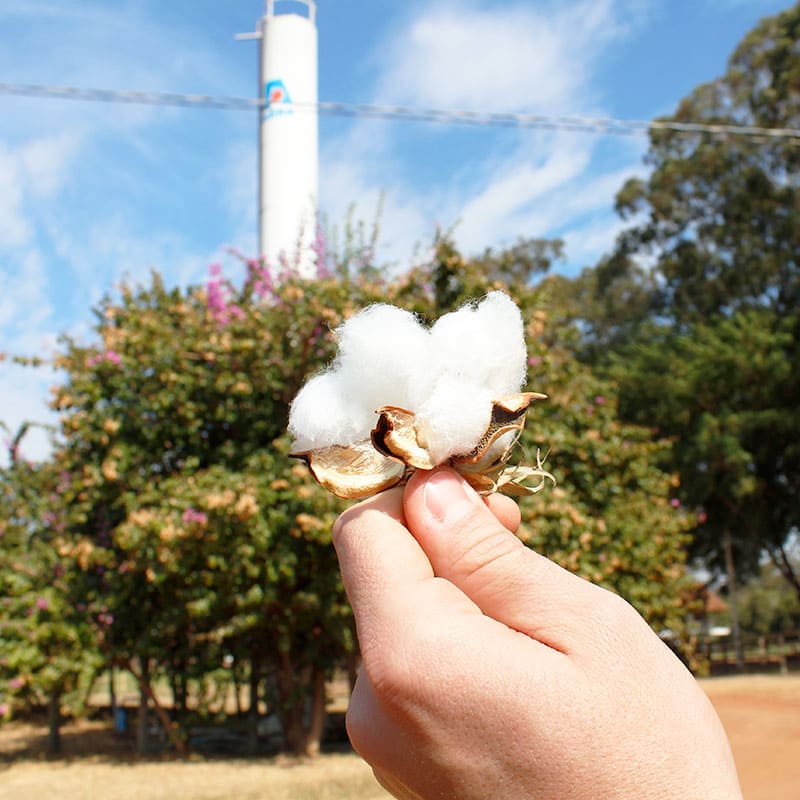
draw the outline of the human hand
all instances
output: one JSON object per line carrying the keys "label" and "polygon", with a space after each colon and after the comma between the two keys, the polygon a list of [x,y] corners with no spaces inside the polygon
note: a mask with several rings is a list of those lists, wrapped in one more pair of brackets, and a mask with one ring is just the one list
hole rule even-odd
{"label": "human hand", "polygon": [[457,799],[550,800],[741,799],[735,767],[721,723],[696,681],[627,602],[568,572],[528,548],[512,534],[521,519],[515,502],[497,495],[482,500],[453,469],[440,468],[431,472],[417,472],[404,489],[393,489],[347,510],[336,523],[334,538],[345,586],[354,610],[363,663],[348,710],[347,727],[353,746],[372,766],[379,781],[401,800]]}

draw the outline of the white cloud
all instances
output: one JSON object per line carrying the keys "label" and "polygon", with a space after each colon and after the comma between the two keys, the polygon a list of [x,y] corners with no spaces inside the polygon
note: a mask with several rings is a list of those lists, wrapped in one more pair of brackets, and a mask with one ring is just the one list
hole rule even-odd
{"label": "white cloud", "polygon": [[222,206],[230,221],[232,232],[228,244],[236,243],[245,256],[255,256],[257,252],[257,236],[258,161],[254,138],[236,140],[229,145],[218,170],[217,179],[219,183]]}
{"label": "white cloud", "polygon": [[630,162],[623,167],[593,175],[585,175],[572,186],[567,188],[559,200],[559,208],[567,215],[578,215],[582,213],[600,210],[612,210],[615,196],[629,178],[645,175],[646,170],[638,154],[632,153]]}
{"label": "white cloud", "polygon": [[200,282],[207,277],[208,264],[219,258],[220,253],[203,251],[180,236],[163,229],[155,229],[149,237],[139,233],[123,214],[112,212],[86,225],[77,231],[52,219],[48,229],[48,236],[56,256],[75,278],[72,302],[86,312],[104,296],[123,283],[150,285],[150,271],[155,270],[164,276],[170,284],[177,283],[181,285]]}
{"label": "white cloud", "polygon": [[61,188],[67,178],[70,164],[81,144],[82,135],[76,131],[69,131],[52,136],[31,140],[19,149],[19,157],[25,172],[27,185],[33,195],[40,197],[51,196]]}
{"label": "white cloud", "polygon": [[63,133],[52,136],[34,138],[15,148],[0,142],[0,250],[8,250],[30,243],[35,226],[35,201],[54,195],[63,185],[69,172],[70,164],[79,145],[79,135],[71,133]]}
{"label": "white cloud", "polygon": [[496,4],[445,0],[427,7],[398,34],[388,50],[392,63],[379,83],[378,94],[384,101],[407,102],[419,106],[457,107],[475,110],[561,112],[573,111],[592,100],[591,66],[600,53],[629,29],[632,19],[623,15],[632,5],[606,0],[582,0],[578,2],[554,4]]}
{"label": "white cloud", "polygon": [[486,177],[488,181],[480,193],[462,207],[457,238],[462,247],[470,252],[484,247],[487,243],[507,240],[520,235],[544,235],[545,222],[541,219],[542,207],[549,209],[552,205],[546,200],[552,192],[581,175],[588,166],[590,153],[572,139],[563,138],[553,141],[551,137],[536,137],[536,142],[549,144],[549,149],[538,163],[519,151],[498,170]]}
{"label": "white cloud", "polygon": [[345,229],[349,221],[356,225],[364,224],[366,237],[371,236],[374,223],[378,225],[378,263],[408,266],[416,248],[431,242],[433,230],[428,204],[412,193],[398,191],[390,186],[384,189],[378,181],[377,173],[369,168],[374,165],[369,158],[362,161],[344,158],[337,159],[331,154],[330,158],[323,158],[321,189],[321,207],[325,209],[331,235],[335,235],[341,247],[346,233]]}
{"label": "white cloud", "polygon": [[[0,362],[0,379],[4,388],[0,395],[0,420],[10,429],[12,436],[24,422],[38,422],[38,426],[30,428],[22,442],[20,450],[22,457],[36,461],[45,458],[50,452],[50,433],[40,426],[44,425],[55,427],[57,423],[57,415],[46,407],[44,399],[48,394],[48,388],[53,380],[53,372],[48,369],[37,369]],[[5,445],[6,434],[3,430],[0,439],[0,465],[7,464],[8,457]]]}
{"label": "white cloud", "polygon": [[31,235],[31,226],[25,215],[23,207],[24,203],[23,183],[21,179],[22,170],[17,156],[0,142],[0,246],[6,248],[18,246],[27,242]]}
{"label": "white cloud", "polygon": [[[383,240],[388,235],[396,238],[386,250],[408,264],[413,244],[430,243],[433,223],[455,228],[456,243],[467,253],[510,243],[520,236],[551,236],[568,226],[574,247],[581,225],[594,225],[601,210],[608,227],[613,221],[613,195],[641,158],[641,147],[619,144],[618,151],[628,152],[611,167],[600,165],[597,137],[569,132],[504,131],[502,138],[486,130],[487,149],[465,152],[463,166],[443,184],[422,186],[410,178],[403,158],[405,125],[357,121],[345,135],[322,149],[323,207],[341,216],[355,198],[367,214],[384,192]],[[377,45],[374,103],[400,102],[414,106],[498,111],[521,110],[546,114],[602,114],[602,95],[593,80],[595,69],[611,48],[641,25],[653,8],[640,0],[584,0],[547,4],[438,1],[431,4],[415,4],[404,25],[394,28],[391,40]],[[443,137],[431,136],[426,145],[432,148],[449,146]]]}
{"label": "white cloud", "polygon": [[[48,359],[55,352],[56,336],[52,329],[52,309],[47,294],[47,280],[41,260],[36,252],[30,250],[20,261],[16,272],[0,272],[0,282],[4,289],[0,296],[0,350],[8,355],[36,356]],[[56,418],[46,407],[47,388],[53,376],[51,369],[20,366],[7,359],[0,363],[0,418],[14,433],[25,421],[53,424]],[[33,428],[25,438],[21,451],[24,457],[39,460],[49,453],[49,435],[40,428]],[[0,448],[0,464],[5,463],[6,453]]]}
{"label": "white cloud", "polygon": [[49,315],[49,305],[45,296],[45,288],[46,280],[40,259],[35,252],[29,252],[18,264],[17,270],[0,271],[0,280],[4,289],[0,295],[0,328],[13,332],[14,338],[18,340],[21,331],[30,330]]}
{"label": "white cloud", "polygon": [[[119,4],[88,0],[67,3],[36,0],[6,0],[0,7],[0,18],[5,28],[25,25],[25,46],[4,46],[0,59],[6,79],[16,79],[83,86],[158,91],[223,91],[232,81],[232,72],[215,47],[199,35],[197,26],[166,24],[158,14],[148,16],[146,5],[138,2]],[[150,115],[153,109],[117,108],[110,114],[107,108],[96,113],[110,122],[129,113]]]}
{"label": "white cloud", "polygon": [[597,259],[598,253],[609,253],[618,234],[631,224],[630,221],[624,221],[610,214],[600,214],[581,225],[569,229],[562,233],[561,237],[564,241],[566,258],[573,268],[581,268],[585,266],[593,266]]}

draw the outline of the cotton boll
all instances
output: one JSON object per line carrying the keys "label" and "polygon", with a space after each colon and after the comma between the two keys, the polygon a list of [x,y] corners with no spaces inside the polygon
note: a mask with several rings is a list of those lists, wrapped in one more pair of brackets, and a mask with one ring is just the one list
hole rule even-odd
{"label": "cotton boll", "polygon": [[[460,381],[467,381],[490,389],[498,397],[518,391],[524,381],[526,368],[526,356],[523,324],[519,310],[511,299],[501,292],[493,292],[477,305],[468,305],[439,319],[431,330],[432,361],[430,373],[431,378],[447,374]],[[415,399],[420,398],[430,391],[430,378],[425,384],[415,388]]]}
{"label": "cotton boll", "polygon": [[347,386],[358,392],[364,404],[370,408],[370,412],[383,405],[407,406],[409,402],[408,388],[416,372],[427,372],[426,358],[429,348],[429,333],[413,314],[392,306],[381,304],[371,306],[348,320],[338,329],[339,351],[335,367]]}
{"label": "cotton boll", "polygon": [[429,396],[416,411],[415,423],[420,441],[426,447],[434,463],[439,464],[453,456],[468,453],[475,447],[488,428],[491,418],[492,403],[494,399],[493,392],[483,386],[454,380],[446,375],[438,380]]}
{"label": "cotton boll", "polygon": [[292,447],[294,452],[304,452],[337,444],[345,445],[369,438],[370,429],[374,424],[374,413],[365,410],[358,394],[353,395],[352,390],[335,372],[326,372],[312,378],[303,386],[291,405],[288,429],[294,440]]}
{"label": "cotton boll", "polygon": [[519,391],[525,380],[527,368],[527,355],[522,315],[513,300],[502,292],[497,291],[491,293],[480,303],[475,312],[475,325],[488,333],[485,342],[484,380],[487,385],[494,387],[499,396]]}
{"label": "cotton boll", "polygon": [[522,317],[512,299],[496,291],[477,304],[471,304],[442,317],[429,332],[411,313],[384,304],[372,306],[348,320],[338,330],[339,352],[331,370],[312,379],[300,392],[291,407],[290,428],[298,452],[337,444],[345,446],[367,441],[377,420],[375,410],[384,405],[401,406],[415,414],[415,425],[420,445],[428,449],[434,463],[442,463],[452,456],[470,453],[478,443],[490,424],[493,401],[518,391],[524,381],[527,362]]}

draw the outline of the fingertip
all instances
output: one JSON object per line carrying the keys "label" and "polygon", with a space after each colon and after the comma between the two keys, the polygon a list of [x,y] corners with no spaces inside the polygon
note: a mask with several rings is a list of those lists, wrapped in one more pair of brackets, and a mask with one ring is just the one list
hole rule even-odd
{"label": "fingertip", "polygon": [[483,498],[484,502],[490,510],[506,529],[515,534],[519,528],[521,521],[521,513],[518,504],[511,498],[505,495],[493,493]]}
{"label": "fingertip", "polygon": [[437,516],[442,517],[446,511],[450,511],[454,503],[464,503],[464,511],[470,511],[469,506],[477,507],[478,498],[508,531],[515,533],[521,524],[521,514],[518,504],[510,497],[497,493],[482,496],[477,493],[458,472],[448,467],[440,467],[431,471],[417,470],[408,482],[404,497],[404,508],[411,504],[415,509],[429,505],[430,497],[426,491],[430,481],[446,484],[448,489],[445,502],[439,502],[439,512]]}
{"label": "fingertip", "polygon": [[447,466],[441,466],[429,471],[417,470],[409,481],[404,496],[404,510],[407,519],[414,519],[426,525],[437,527],[451,523],[459,518],[483,511],[485,507],[477,493],[457,471]]}
{"label": "fingertip", "polygon": [[374,511],[384,514],[396,521],[404,525],[403,498],[402,488],[393,488],[352,505],[339,515],[334,524],[332,534],[334,547],[338,551],[343,542],[358,525],[365,512]]}

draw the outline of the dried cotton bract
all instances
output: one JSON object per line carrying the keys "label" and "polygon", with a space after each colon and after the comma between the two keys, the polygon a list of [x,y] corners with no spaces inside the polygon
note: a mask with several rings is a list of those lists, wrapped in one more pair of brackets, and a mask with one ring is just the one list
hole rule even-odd
{"label": "dried cotton bract", "polygon": [[[347,321],[337,331],[340,349],[331,368],[311,379],[298,394],[291,407],[289,429],[294,438],[293,454],[306,460],[316,480],[335,494],[350,499],[363,498],[404,481],[414,469],[431,469],[444,463],[453,466],[479,491],[486,493],[498,490],[520,494],[538,491],[549,476],[541,467],[506,467],[508,455],[521,433],[529,403],[546,395],[519,391],[524,383],[527,359],[522,318],[518,308],[507,295],[494,291],[480,302],[443,316],[428,330],[413,314],[388,305],[373,305]],[[538,478],[536,486],[523,486],[523,480]]]}

